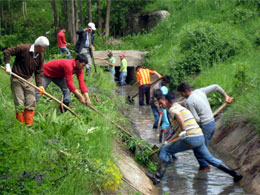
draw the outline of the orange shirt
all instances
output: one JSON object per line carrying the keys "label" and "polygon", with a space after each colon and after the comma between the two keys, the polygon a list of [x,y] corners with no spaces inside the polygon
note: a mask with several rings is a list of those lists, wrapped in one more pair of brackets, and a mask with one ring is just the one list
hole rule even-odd
{"label": "orange shirt", "polygon": [[137,79],[138,82],[139,80],[139,86],[145,85],[147,84],[151,84],[150,75],[151,73],[153,76],[154,72],[153,70],[140,68],[137,73],[136,75]]}

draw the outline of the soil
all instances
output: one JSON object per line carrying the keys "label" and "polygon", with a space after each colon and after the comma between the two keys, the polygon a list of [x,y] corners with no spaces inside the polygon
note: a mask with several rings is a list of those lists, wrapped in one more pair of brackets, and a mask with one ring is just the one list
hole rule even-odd
{"label": "soil", "polygon": [[243,178],[240,182],[246,193],[260,194],[260,138],[256,131],[254,131],[250,125],[242,122],[230,123],[228,125],[224,125],[224,117],[221,117],[217,122],[217,129],[211,141],[210,147],[217,153],[219,154],[224,161],[238,172],[242,174]]}

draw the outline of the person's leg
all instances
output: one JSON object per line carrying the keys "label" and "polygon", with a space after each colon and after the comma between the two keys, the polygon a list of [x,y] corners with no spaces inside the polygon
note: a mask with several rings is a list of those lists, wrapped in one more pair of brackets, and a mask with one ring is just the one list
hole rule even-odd
{"label": "person's leg", "polygon": [[[212,121],[208,123],[200,126],[203,132],[205,140],[205,146],[208,147],[210,140],[212,137],[214,133],[216,128],[215,121]],[[198,155],[196,151],[194,151],[194,155],[195,155],[198,161],[200,166],[200,170],[207,170],[207,172],[210,168],[206,160],[202,158]]]}
{"label": "person's leg", "polygon": [[[43,73],[42,80],[42,85],[45,90],[46,90],[48,86],[52,80],[52,78],[48,77],[46,77]],[[36,102],[37,104],[42,95],[39,93],[37,89],[35,89]]]}
{"label": "person's leg", "polygon": [[24,122],[24,118],[23,116],[24,112],[24,108],[21,109],[20,107],[24,107],[24,101],[25,101],[24,97],[24,93],[23,89],[22,84],[18,79],[12,76],[11,77],[10,79],[11,83],[11,88],[14,102],[16,111],[16,119],[21,122]]}
{"label": "person's leg", "polygon": [[68,57],[68,59],[72,59],[71,53],[70,52],[68,48],[66,47],[64,47],[64,51],[67,53]]}
{"label": "person's leg", "polygon": [[[68,106],[69,106],[71,99],[71,93],[68,88],[66,82],[65,78],[61,78],[63,79],[53,79],[53,81],[62,91],[64,97],[63,98],[63,103]],[[65,111],[67,110],[65,109],[64,109]]]}
{"label": "person's leg", "polygon": [[63,47],[60,47],[59,49],[59,53],[61,56],[64,52],[64,51]]}
{"label": "person's leg", "polygon": [[158,128],[157,124],[158,125],[159,118],[159,114],[157,108],[152,106],[151,107],[155,120],[154,121],[153,128],[157,129]]}
{"label": "person's leg", "polygon": [[145,90],[146,101],[146,105],[149,105],[150,103],[150,86],[152,85],[148,84],[150,85],[146,85]]}
{"label": "person's leg", "polygon": [[123,72],[120,72],[119,81],[120,86],[124,85],[123,84]]}
{"label": "person's leg", "polygon": [[110,72],[112,81],[115,81],[115,77],[114,79],[115,75],[115,70],[114,69],[110,70]]}
{"label": "person's leg", "polygon": [[144,89],[143,85],[141,86],[139,86],[139,104],[140,106],[144,106]]}
{"label": "person's leg", "polygon": [[[36,106],[35,89],[31,86],[27,84],[24,83],[25,105],[24,118],[26,126],[27,125],[32,125],[33,123],[34,111]],[[30,78],[26,80],[30,82],[31,83],[33,83],[33,77]]]}
{"label": "person's leg", "polygon": [[205,144],[202,144],[204,145],[195,148],[192,150],[196,150],[198,154],[198,156],[204,159],[210,164],[221,170],[230,175],[234,178],[234,181],[238,181],[242,179],[243,176],[242,175],[237,173],[231,168],[224,164],[221,160],[214,157],[209,151]]}
{"label": "person's leg", "polygon": [[127,76],[127,72],[123,72],[123,81],[122,81],[124,86],[125,85],[127,84],[126,81]]}

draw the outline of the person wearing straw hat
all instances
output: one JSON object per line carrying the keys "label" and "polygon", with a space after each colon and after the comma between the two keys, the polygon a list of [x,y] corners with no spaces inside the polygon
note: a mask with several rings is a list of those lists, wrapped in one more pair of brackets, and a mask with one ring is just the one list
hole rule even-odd
{"label": "person wearing straw hat", "polygon": [[[6,66],[6,72],[10,74],[13,72],[29,82],[33,83],[33,74],[35,75],[35,79],[37,86],[41,89],[40,93],[44,93],[44,89],[42,86],[42,73],[44,58],[43,53],[49,45],[49,41],[45,36],[40,36],[35,40],[34,44],[23,44],[4,50],[4,59]],[[15,106],[16,112],[16,119],[21,122],[25,122],[26,125],[33,125],[33,119],[35,107],[36,107],[35,92],[34,88],[15,77],[11,76],[11,87]],[[11,70],[10,63],[10,57],[15,55],[15,61]]]}
{"label": "person wearing straw hat", "polygon": [[94,47],[94,32],[96,29],[95,24],[91,22],[90,22],[86,28],[82,28],[76,31],[79,37],[77,42],[75,46],[75,51],[80,54],[84,54],[88,59],[88,63],[86,67],[86,74],[90,76],[91,72],[92,62],[92,52],[95,48]]}

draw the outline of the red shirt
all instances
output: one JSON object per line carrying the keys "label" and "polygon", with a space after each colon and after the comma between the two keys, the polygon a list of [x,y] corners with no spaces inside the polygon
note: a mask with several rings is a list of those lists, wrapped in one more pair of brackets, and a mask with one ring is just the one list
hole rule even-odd
{"label": "red shirt", "polygon": [[61,30],[57,35],[58,47],[66,47],[66,42],[67,44],[65,37],[65,33]]}
{"label": "red shirt", "polygon": [[79,84],[80,89],[82,93],[88,92],[88,90],[84,81],[84,71],[82,70],[77,70],[76,68],[76,64],[75,59],[56,59],[58,60],[53,60],[44,64],[43,67],[43,72],[45,76],[53,78],[63,78],[65,77],[67,85],[67,86],[71,92],[75,91],[77,88],[73,83],[73,74],[76,74]]}

